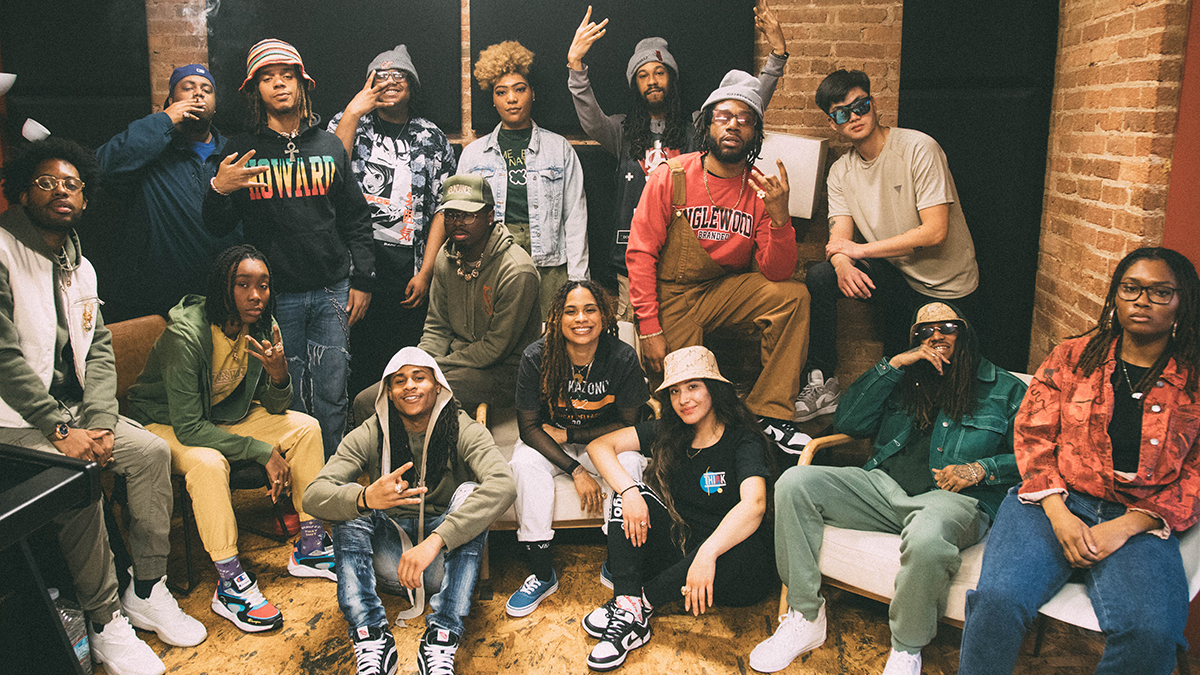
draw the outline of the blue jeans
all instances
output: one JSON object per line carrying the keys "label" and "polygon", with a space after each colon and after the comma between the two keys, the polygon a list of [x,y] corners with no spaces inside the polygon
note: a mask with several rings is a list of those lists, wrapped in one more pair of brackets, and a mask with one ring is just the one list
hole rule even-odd
{"label": "blue jeans", "polygon": [[[415,545],[418,518],[392,520],[384,511],[374,510],[356,519],[333,524],[332,536],[338,573],[337,592],[339,605],[352,633],[359,627],[385,625],[388,621],[385,610],[376,591],[376,584],[392,592],[403,592],[397,576],[397,567],[403,552],[398,527],[403,528]],[[439,591],[429,599],[431,613],[425,617],[427,626],[448,630],[461,637],[464,631],[463,621],[469,613],[472,593],[477,580],[488,533],[487,529],[461,546],[443,553],[426,569],[423,579],[426,589],[437,587]],[[424,519],[426,536],[443,522],[449,510],[441,515]]]}
{"label": "blue jeans", "polygon": [[350,281],[344,280],[330,286],[310,291],[277,294],[275,314],[288,357],[288,366],[294,393],[292,409],[309,414],[318,420],[321,427],[325,458],[333,456],[343,436],[348,408],[347,382],[349,371],[348,337],[349,333],[347,307]]}
{"label": "blue jeans", "polygon": [[[1042,506],[1021,504],[1014,486],[1001,505],[986,548],[978,589],[967,594],[965,624],[960,655],[960,675],[1013,672],[1024,634],[1040,607],[1061,589],[1075,570],[1067,561]],[[1164,540],[1144,532],[1129,538],[1123,546],[1082,574],[1106,641],[1105,651],[1095,673],[1109,675],[1136,673],[1170,675],[1176,664],[1176,648],[1185,644],[1183,632],[1188,612],[1188,587],[1176,536]],[[1066,506],[1089,527],[1127,513],[1123,505],[1072,492],[1066,498]]]}

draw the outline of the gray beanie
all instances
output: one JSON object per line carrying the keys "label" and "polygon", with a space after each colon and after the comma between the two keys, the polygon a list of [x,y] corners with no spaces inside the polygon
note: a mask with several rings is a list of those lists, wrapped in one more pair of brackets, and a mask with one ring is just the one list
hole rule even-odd
{"label": "gray beanie", "polygon": [[632,85],[634,76],[639,68],[649,62],[660,62],[678,72],[678,68],[675,59],[667,50],[667,41],[660,37],[649,37],[640,41],[636,46],[633,55],[628,63],[626,75],[628,81]]}
{"label": "gray beanie", "polygon": [[708,97],[701,108],[707,108],[711,105],[724,100],[735,99],[743,102],[750,106],[761,119],[763,115],[763,107],[759,89],[760,84],[757,78],[744,71],[734,69],[728,72],[722,80],[719,87]]}
{"label": "gray beanie", "polygon": [[368,68],[368,75],[377,70],[399,69],[407,72],[418,86],[420,86],[419,78],[405,45],[398,45],[393,49],[379,54],[371,63]]}

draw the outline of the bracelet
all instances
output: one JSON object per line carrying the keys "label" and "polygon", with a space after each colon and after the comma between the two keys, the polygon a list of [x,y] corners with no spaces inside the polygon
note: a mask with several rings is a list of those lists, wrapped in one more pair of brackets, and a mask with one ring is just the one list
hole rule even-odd
{"label": "bracelet", "polygon": [[971,464],[975,485],[979,485],[986,476],[986,472],[978,461]]}
{"label": "bracelet", "polygon": [[228,196],[232,193],[222,191],[216,187],[215,182],[215,176],[210,179],[210,186],[214,192],[221,196]]}
{"label": "bracelet", "polygon": [[639,334],[639,339],[647,339],[663,335],[663,331],[661,329],[655,332],[647,334]]}
{"label": "bracelet", "polygon": [[[369,510],[369,507],[367,505],[365,496],[367,489],[366,487],[363,487],[361,491],[358,499],[356,499],[356,507],[360,512],[363,511]],[[357,504],[361,502],[362,506],[360,508]]]}
{"label": "bracelet", "polygon": [[626,492],[631,489],[638,487],[636,483],[634,483],[634,484],[626,488],[618,493],[618,496],[623,496],[625,492]]}

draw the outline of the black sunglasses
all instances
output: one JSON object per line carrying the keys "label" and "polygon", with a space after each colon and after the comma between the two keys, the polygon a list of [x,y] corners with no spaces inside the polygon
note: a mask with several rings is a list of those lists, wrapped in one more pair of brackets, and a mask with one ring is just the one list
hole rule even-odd
{"label": "black sunglasses", "polygon": [[834,108],[827,115],[837,124],[844,124],[851,120],[851,114],[862,116],[871,111],[872,100],[869,96],[857,100],[848,105]]}
{"label": "black sunglasses", "polygon": [[913,336],[918,342],[922,342],[928,339],[933,335],[935,331],[944,336],[956,335],[961,326],[958,322],[950,321],[945,322],[931,323],[920,325],[913,330]]}

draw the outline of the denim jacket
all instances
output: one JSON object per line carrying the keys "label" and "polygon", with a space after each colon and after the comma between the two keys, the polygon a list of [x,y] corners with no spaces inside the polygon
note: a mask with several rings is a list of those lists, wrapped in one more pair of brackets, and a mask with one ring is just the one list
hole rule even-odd
{"label": "denim jacket", "polygon": [[[531,256],[538,267],[551,267],[566,264],[569,278],[575,280],[588,278],[587,210],[582,168],[577,155],[567,140],[562,136],[543,129],[534,122],[530,142],[525,156],[530,224]],[[490,134],[471,143],[464,149],[458,163],[458,174],[481,174],[487,179],[494,195],[496,220],[503,222],[506,202],[507,172],[498,142],[499,124]]]}
{"label": "denim jacket", "polygon": [[[1013,421],[1027,388],[1020,379],[982,358],[977,370],[976,409],[956,422],[940,411],[932,431],[929,462],[931,470],[978,461],[987,473],[979,485],[964,489],[961,493],[978,499],[981,507],[993,518],[1008,488],[1019,480],[1013,449]],[[874,436],[872,456],[863,468],[869,471],[904,447],[914,431],[913,417],[904,408],[898,388],[904,370],[893,368],[885,357],[855,381],[844,393],[834,417],[834,425],[839,431],[858,438]]]}

